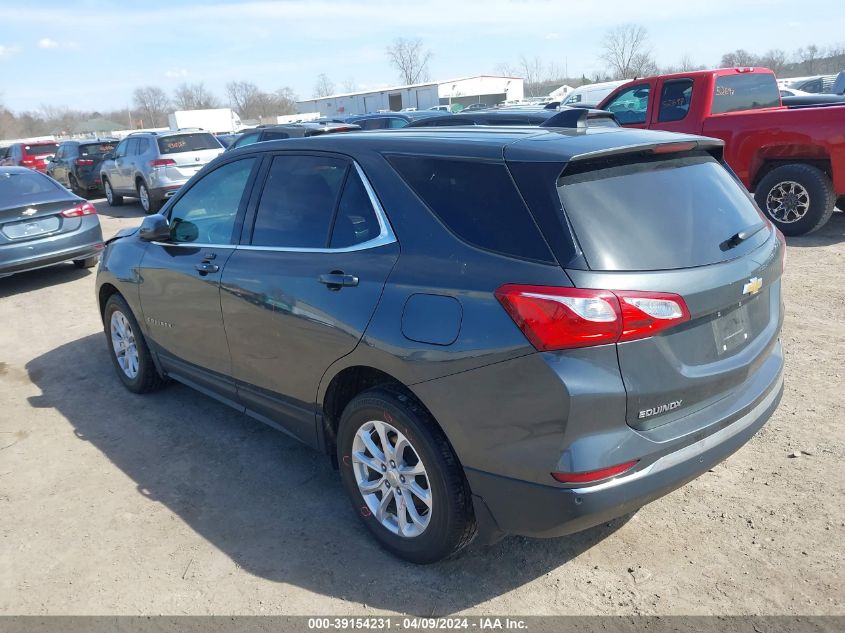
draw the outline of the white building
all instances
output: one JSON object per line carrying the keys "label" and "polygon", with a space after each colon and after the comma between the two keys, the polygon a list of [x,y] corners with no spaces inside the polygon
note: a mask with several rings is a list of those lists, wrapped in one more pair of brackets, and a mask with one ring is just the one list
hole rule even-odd
{"label": "white building", "polygon": [[445,81],[431,82],[366,91],[340,94],[296,102],[297,112],[318,112],[323,116],[346,116],[386,110],[397,111],[408,108],[423,110],[440,105],[458,104],[465,106],[475,103],[482,103],[491,106],[507,100],[522,100],[524,95],[522,78],[512,77],[483,75]]}

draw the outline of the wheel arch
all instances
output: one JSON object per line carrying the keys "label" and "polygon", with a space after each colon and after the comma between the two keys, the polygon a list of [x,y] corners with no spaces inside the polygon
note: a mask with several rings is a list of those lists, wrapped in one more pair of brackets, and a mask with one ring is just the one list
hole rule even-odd
{"label": "wheel arch", "polygon": [[833,170],[829,157],[809,158],[789,158],[763,157],[762,163],[753,177],[751,191],[755,191],[760,182],[773,170],[783,166],[798,164],[808,165],[816,168],[825,173],[831,180],[833,176]]}
{"label": "wheel arch", "polygon": [[103,284],[102,284],[98,291],[98,305],[102,321],[104,318],[105,306],[110,297],[117,294],[122,296],[117,287],[108,282]]}

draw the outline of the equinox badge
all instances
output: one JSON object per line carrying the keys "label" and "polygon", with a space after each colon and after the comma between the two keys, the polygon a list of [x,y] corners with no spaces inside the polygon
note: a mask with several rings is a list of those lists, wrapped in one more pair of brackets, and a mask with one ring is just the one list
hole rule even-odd
{"label": "equinox badge", "polygon": [[757,277],[752,277],[743,287],[743,294],[753,295],[758,293],[762,287],[763,283],[761,278]]}

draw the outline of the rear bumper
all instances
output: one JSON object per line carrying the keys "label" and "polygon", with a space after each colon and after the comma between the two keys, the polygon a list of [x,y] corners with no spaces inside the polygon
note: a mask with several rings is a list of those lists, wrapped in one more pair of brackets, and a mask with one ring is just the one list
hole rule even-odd
{"label": "rear bumper", "polygon": [[599,484],[577,488],[554,487],[510,478],[468,468],[466,474],[478,507],[483,503],[492,515],[486,530],[494,532],[517,534],[534,537],[556,537],[580,531],[629,513],[685,484],[719,463],[744,445],[766,422],[779,404],[783,390],[783,377],[780,371],[772,386],[747,413],[715,432],[660,457],[629,474]]}
{"label": "rear bumper", "polygon": [[72,233],[19,243],[7,244],[0,247],[0,277],[45,267],[71,260],[83,259],[101,254],[104,247],[101,229],[96,216],[87,216],[79,230]]}

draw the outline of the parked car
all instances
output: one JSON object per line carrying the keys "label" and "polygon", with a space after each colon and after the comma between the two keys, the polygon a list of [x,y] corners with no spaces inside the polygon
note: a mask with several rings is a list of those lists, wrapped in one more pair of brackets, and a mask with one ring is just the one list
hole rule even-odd
{"label": "parked car", "polygon": [[0,167],[0,277],[70,261],[80,268],[90,268],[95,265],[104,245],[96,209],[92,204],[69,192],[54,180],[36,171],[20,167]]}
{"label": "parked car", "polygon": [[[542,125],[548,127],[556,125],[563,127],[577,127],[580,113],[584,113],[584,123],[590,127],[619,127],[612,113],[593,109],[563,107],[561,110],[536,109],[495,109],[480,111],[463,111],[457,114],[426,118],[412,123],[407,128],[430,127],[489,126],[533,126]],[[558,116],[564,113],[572,114],[572,117]]]}
{"label": "parked car", "polygon": [[221,144],[224,148],[228,148],[234,141],[241,137],[241,133],[233,133],[229,134],[217,134],[215,135],[217,139]]}
{"label": "parked car", "polygon": [[809,96],[814,93],[805,92],[800,90],[789,88],[780,88],[779,91],[781,97]]}
{"label": "parked car", "polygon": [[358,125],[364,130],[391,129],[396,129],[405,127],[413,122],[432,117],[442,116],[444,111],[432,109],[410,112],[385,112],[357,115],[348,117],[347,122]]}
{"label": "parked car", "polygon": [[793,89],[808,93],[821,94],[827,94],[832,92],[833,90],[837,75],[833,74],[786,79],[780,80],[780,87],[788,89]]}
{"label": "parked car", "polygon": [[323,134],[352,131],[361,129],[358,125],[334,122],[305,122],[292,124],[276,124],[256,127],[245,131],[226,148],[231,150],[254,143],[272,140],[279,140],[291,138],[298,138]]}
{"label": "parked car", "polygon": [[618,129],[467,128],[450,132],[421,129],[327,135],[256,144],[224,154],[189,182],[161,211],[108,243],[97,277],[97,293],[111,358],[120,381],[133,393],[153,392],[169,377],[195,387],[333,457],[356,514],[386,550],[415,563],[430,563],[459,551],[479,532],[488,540],[505,533],[544,537],[566,535],[630,512],[707,471],[746,442],[767,421],[782,394],[781,280],[785,243],[721,161],[722,142],[697,136]]}
{"label": "parked car", "polygon": [[478,102],[480,103],[474,103],[470,104],[463,108],[462,112],[469,112],[479,110],[485,110],[489,108],[487,104]]}
{"label": "parked car", "polygon": [[619,80],[617,81],[601,82],[590,84],[586,84],[574,89],[561,102],[560,106],[595,106],[602,102],[604,98],[619,86],[627,83],[627,80]]}
{"label": "parked car", "polygon": [[137,197],[146,213],[155,213],[186,181],[225,149],[211,133],[200,131],[167,132],[134,132],[119,142],[113,154],[106,154],[100,168],[101,181],[109,204],[114,207],[122,205],[125,197]]}
{"label": "parked car", "polygon": [[75,194],[83,197],[92,192],[102,191],[102,182],[100,174],[100,167],[105,156],[114,151],[119,141],[115,139],[95,139],[93,140],[75,140],[65,141],[59,144],[56,153],[47,163],[47,174],[71,190]]}
{"label": "parked car", "polygon": [[27,143],[21,142],[12,144],[7,148],[4,156],[0,161],[0,166],[19,166],[28,168],[43,172],[46,171],[48,161],[55,153],[58,146],[57,142],[51,142],[40,141],[38,142]]}
{"label": "parked car", "polygon": [[622,126],[700,134],[725,140],[725,160],[754,196],[761,209],[786,235],[800,235],[817,229],[825,224],[833,212],[837,197],[845,196],[845,135],[834,133],[845,125],[845,106],[829,104],[812,107],[784,107],[773,72],[763,68],[734,68],[661,75],[632,81],[616,89],[598,107],[614,113]]}

